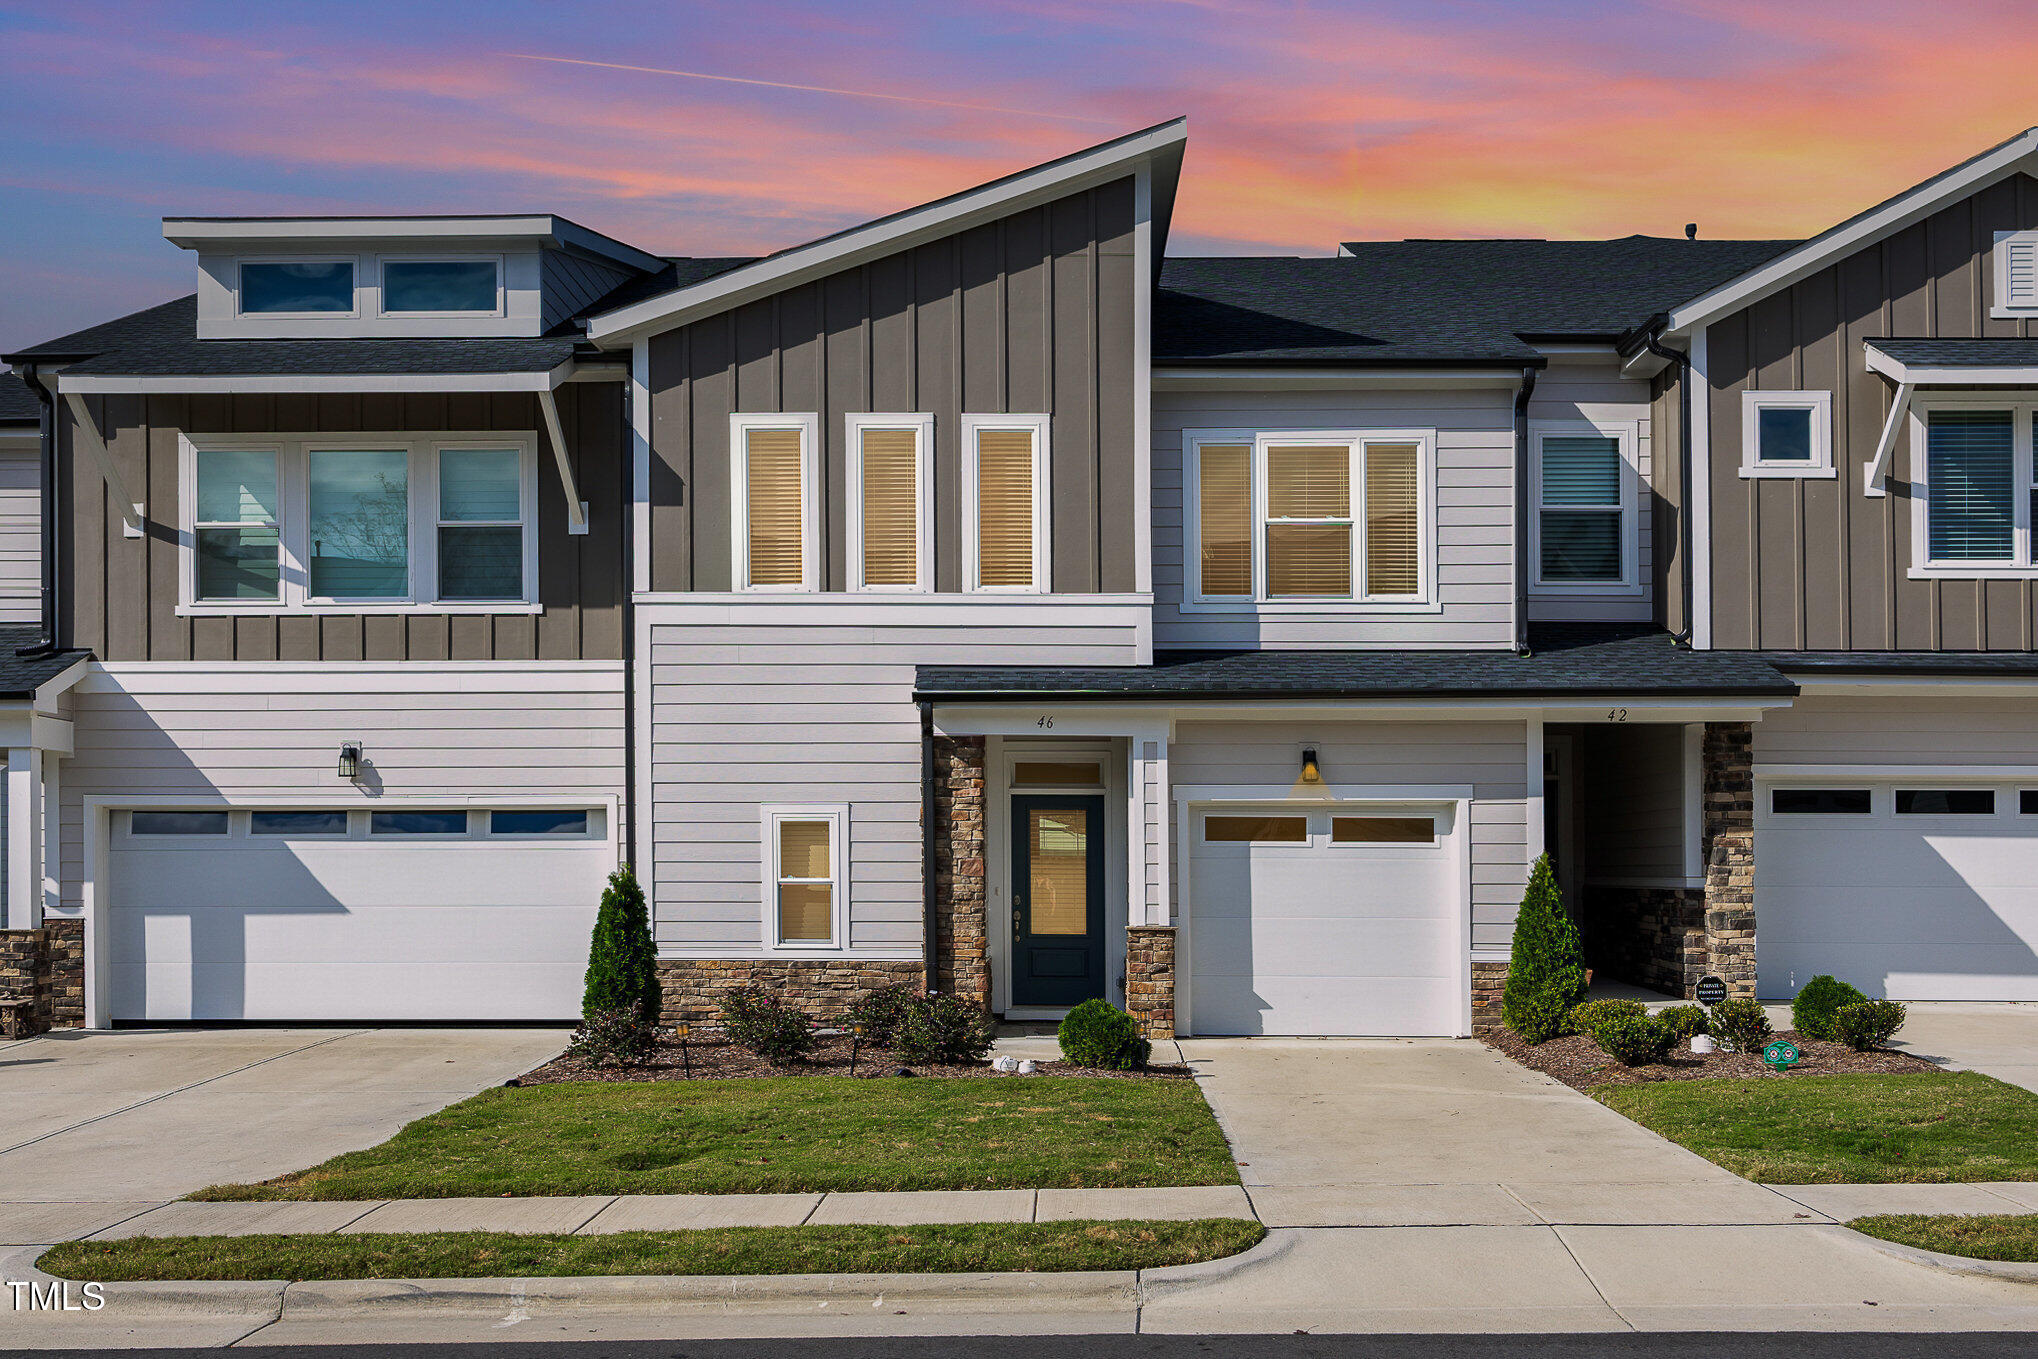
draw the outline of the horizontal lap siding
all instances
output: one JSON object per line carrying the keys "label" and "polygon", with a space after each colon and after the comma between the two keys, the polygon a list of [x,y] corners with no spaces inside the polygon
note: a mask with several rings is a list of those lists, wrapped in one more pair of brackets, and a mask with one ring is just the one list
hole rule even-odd
{"label": "horizontal lap siding", "polygon": [[[1369,785],[1471,786],[1474,800],[1470,812],[1473,948],[1505,950],[1525,882],[1525,729],[1521,723],[1475,721],[1444,723],[1380,721],[1363,723],[1181,723],[1169,748],[1169,778],[1176,792],[1189,785],[1239,785],[1290,788],[1296,777],[1298,747],[1313,743],[1331,795]],[[1179,884],[1183,850],[1177,846],[1173,882]]]}
{"label": "horizontal lap siding", "polygon": [[1003,623],[988,605],[983,620],[961,627],[773,622],[762,604],[756,622],[652,623],[650,630],[650,757],[655,930],[661,949],[716,956],[755,956],[762,951],[764,860],[759,808],[772,804],[849,804],[849,949],[916,956],[921,937],[920,729],[912,692],[916,666],[930,663],[1129,665],[1137,661],[1137,634],[1131,624],[1095,624],[1073,609],[1064,625]]}
{"label": "horizontal lap siding", "polygon": [[[1603,424],[1615,423],[1637,425],[1636,456],[1640,487],[1637,503],[1637,581],[1648,587],[1654,575],[1655,483],[1653,424],[1649,382],[1620,378],[1617,365],[1610,360],[1604,363],[1556,363],[1539,375],[1528,413],[1531,422],[1588,421]],[[1656,616],[1653,588],[1640,593],[1599,596],[1580,594],[1530,596],[1529,613],[1533,620],[1648,620]]]}
{"label": "horizontal lap siding", "polygon": [[40,441],[34,437],[0,436],[0,623],[38,622],[40,618],[41,583],[40,560]]}
{"label": "horizontal lap siding", "polygon": [[[1994,232],[2038,227],[2038,181],[2021,175],[1989,187],[1707,328],[1710,425],[1714,645],[1726,649],[2029,650],[2038,626],[2038,595],[2030,581],[1910,580],[1912,487],[1916,456],[1905,429],[1894,448],[1886,498],[1864,496],[1861,470],[1872,459],[1893,398],[1894,384],[1865,368],[1863,339],[1880,336],[1970,338],[2028,336],[2029,321],[1992,319]],[[1742,479],[1742,394],[1750,389],[1832,391],[1836,479]]]}
{"label": "horizontal lap siding", "polygon": [[1788,708],[1769,713],[1753,727],[1755,768],[1788,764],[1885,764],[1943,768],[1969,765],[2038,766],[2038,699],[2005,698],[1932,700],[1915,697],[1840,697],[1807,694]]}
{"label": "horizontal lap siding", "polygon": [[[1156,392],[1153,404],[1154,585],[1156,600],[1155,645],[1162,648],[1302,648],[1358,645],[1420,648],[1506,646],[1512,641],[1514,449],[1511,398],[1506,392],[1212,392]],[[1184,612],[1184,432],[1193,429],[1370,429],[1433,429],[1436,433],[1438,586],[1442,612],[1412,614],[1372,613],[1350,608],[1308,613]]]}

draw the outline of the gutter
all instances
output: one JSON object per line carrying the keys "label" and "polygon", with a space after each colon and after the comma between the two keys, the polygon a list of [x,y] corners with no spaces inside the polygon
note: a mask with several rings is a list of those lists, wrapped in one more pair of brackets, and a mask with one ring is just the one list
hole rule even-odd
{"label": "gutter", "polygon": [[1694,559],[1693,496],[1692,401],[1690,359],[1688,354],[1669,349],[1661,344],[1660,336],[1668,317],[1658,317],[1642,335],[1642,345],[1651,353],[1676,367],[1679,398],[1679,484],[1678,549],[1682,565],[1681,579],[1682,627],[1671,635],[1679,647],[1689,648],[1694,624],[1694,574],[1697,566]]}
{"label": "gutter", "polygon": [[1517,655],[1528,657],[1528,549],[1530,508],[1528,501],[1529,471],[1529,436],[1527,412],[1537,381],[1537,368],[1524,367],[1513,409],[1515,455],[1514,484],[1514,555],[1513,644]]}
{"label": "gutter", "polygon": [[936,765],[934,747],[933,702],[921,697],[917,702],[920,720],[921,762],[921,808],[923,891],[923,951],[924,989],[930,997],[935,993],[938,979],[938,867],[936,820]]}
{"label": "gutter", "polygon": [[17,372],[37,396],[39,404],[39,434],[41,467],[40,562],[40,607],[42,636],[37,642],[15,653],[23,659],[41,659],[63,650],[58,641],[56,576],[58,507],[61,503],[57,464],[57,419],[54,394],[43,381],[34,363],[22,365]]}

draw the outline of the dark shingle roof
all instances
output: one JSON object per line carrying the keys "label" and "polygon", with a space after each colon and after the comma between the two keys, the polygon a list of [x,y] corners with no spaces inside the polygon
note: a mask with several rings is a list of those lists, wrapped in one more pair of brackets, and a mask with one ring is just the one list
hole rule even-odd
{"label": "dark shingle roof", "polygon": [[585,308],[582,314],[591,317],[703,281],[755,261],[755,257],[668,257],[665,269],[630,279]]}
{"label": "dark shingle roof", "polygon": [[2015,677],[2038,676],[2038,653],[2026,651],[1978,652],[1834,652],[1820,651],[1784,652],[1740,653],[1759,657],[1777,669],[1808,680],[1824,675],[1863,675],[1992,676]]}
{"label": "dark shingle roof", "polygon": [[1331,650],[1281,650],[1157,653],[1151,666],[1103,667],[991,667],[921,666],[915,686],[921,696],[957,701],[1036,697],[1126,700],[1349,698],[1408,696],[1467,698],[1621,695],[1790,696],[1796,686],[1759,653],[1695,652],[1675,645],[1668,634],[1645,626],[1572,624],[1536,629],[1527,658],[1509,651]]}
{"label": "dark shingle roof", "polygon": [[2038,339],[1999,338],[1991,339],[1959,339],[1876,338],[1866,341],[1866,345],[1905,365],[1975,367],[2019,367],[2038,366]]}
{"label": "dark shingle roof", "polygon": [[39,421],[41,407],[37,398],[22,379],[10,373],[0,373],[0,425]]}
{"label": "dark shingle roof", "polygon": [[1536,359],[1523,336],[1612,339],[1669,307],[1700,294],[1797,244],[1789,241],[1704,241],[1634,236],[1609,241],[1421,240],[1348,243],[1345,255],[1327,258],[1226,257],[1170,259],[1163,267],[1153,320],[1155,361],[1166,363],[1280,362],[1306,364],[1515,363]]}
{"label": "dark shingle roof", "polygon": [[86,650],[72,649],[44,656],[22,657],[18,652],[35,644],[41,636],[40,626],[33,624],[0,624],[0,699],[19,699],[31,696],[36,688],[80,661],[90,659],[92,653]]}

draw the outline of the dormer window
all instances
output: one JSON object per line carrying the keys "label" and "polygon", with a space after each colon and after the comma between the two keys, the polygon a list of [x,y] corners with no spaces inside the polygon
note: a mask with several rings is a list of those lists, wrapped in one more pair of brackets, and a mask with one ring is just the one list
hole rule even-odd
{"label": "dormer window", "polygon": [[238,310],[245,315],[313,315],[346,316],[356,314],[354,261],[350,259],[307,259],[299,260],[241,260],[239,267]]}
{"label": "dormer window", "polygon": [[499,259],[383,259],[381,274],[381,309],[384,315],[415,315],[498,314],[501,309],[501,264]]}

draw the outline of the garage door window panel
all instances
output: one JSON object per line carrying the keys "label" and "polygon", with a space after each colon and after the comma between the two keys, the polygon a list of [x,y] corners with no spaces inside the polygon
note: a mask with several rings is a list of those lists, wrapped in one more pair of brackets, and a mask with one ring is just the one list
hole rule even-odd
{"label": "garage door window panel", "polygon": [[1211,843],[1245,843],[1302,844],[1308,841],[1308,821],[1305,815],[1209,815],[1204,820],[1204,839]]}
{"label": "garage door window panel", "polygon": [[467,836],[469,829],[469,817],[466,811],[392,811],[371,813],[370,834],[378,836]]}
{"label": "garage door window panel", "polygon": [[1869,815],[1872,811],[1872,793],[1866,788],[1777,788],[1771,791],[1771,811],[1779,815]]}
{"label": "garage door window panel", "polygon": [[493,836],[548,837],[581,837],[590,834],[591,819],[587,810],[493,810],[488,813],[488,834]]}
{"label": "garage door window panel", "polygon": [[1435,821],[1429,817],[1378,815],[1341,815],[1332,817],[1332,844],[1430,845],[1436,842]]}
{"label": "garage door window panel", "polygon": [[225,811],[138,810],[130,813],[130,833],[137,836],[226,836],[229,832],[229,813]]}
{"label": "garage door window panel", "polygon": [[260,810],[250,813],[249,833],[254,836],[343,838],[349,833],[349,814],[342,810],[283,811]]}
{"label": "garage door window panel", "polygon": [[1964,788],[1944,789],[1914,789],[1898,788],[1895,794],[1895,810],[1898,815],[1942,816],[1989,816],[1995,813],[1995,792],[1991,789]]}

